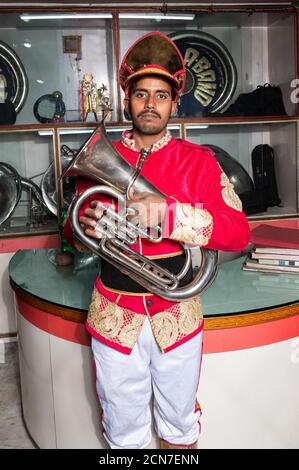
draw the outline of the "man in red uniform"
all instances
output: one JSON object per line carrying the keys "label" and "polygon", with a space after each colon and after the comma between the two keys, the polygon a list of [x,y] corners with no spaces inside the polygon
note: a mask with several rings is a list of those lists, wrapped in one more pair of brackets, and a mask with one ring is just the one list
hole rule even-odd
{"label": "man in red uniform", "polygon": [[[196,448],[200,429],[199,420],[201,412],[196,397],[200,373],[202,342],[203,317],[199,296],[183,302],[174,302],[163,299],[149,292],[106,262],[102,262],[101,273],[96,281],[87,321],[87,330],[91,333],[99,400],[101,405],[104,436],[112,449],[146,448],[151,440],[151,404],[152,397],[156,431],[160,439],[160,448]],[[132,46],[124,57],[120,71],[120,81],[125,94],[125,110],[132,117],[133,129],[125,132],[121,141],[113,143],[119,153],[135,168],[138,164],[142,149],[151,149],[143,165],[140,173],[161,192],[166,195],[166,199],[150,193],[130,193],[129,205],[138,210],[135,218],[144,227],[152,227],[161,224],[164,239],[157,244],[141,238],[132,248],[177,274],[184,263],[182,242],[217,250],[242,251],[249,241],[249,227],[239,199],[227,177],[221,169],[209,148],[200,146],[172,137],[167,129],[168,120],[175,113],[177,101],[185,84],[185,67],[180,53],[174,43],[160,32],[146,34]],[[102,195],[100,200],[86,200],[81,210],[80,222],[86,226],[85,233],[94,238],[101,238],[94,228],[103,211],[102,206],[114,202]],[[92,181],[80,178],[77,185],[78,193],[93,185]],[[70,242],[74,241],[68,220],[65,226],[65,234]],[[189,282],[190,272],[182,282]]]}

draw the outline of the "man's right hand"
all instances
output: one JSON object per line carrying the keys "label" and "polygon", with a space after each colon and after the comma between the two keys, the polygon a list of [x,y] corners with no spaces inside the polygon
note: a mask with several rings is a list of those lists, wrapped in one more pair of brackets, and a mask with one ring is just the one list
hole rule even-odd
{"label": "man's right hand", "polygon": [[98,201],[92,201],[89,208],[85,209],[84,215],[79,218],[79,221],[86,235],[92,238],[99,239],[101,238],[101,234],[99,232],[95,232],[94,229],[96,225],[98,220],[102,217],[103,213],[106,208],[102,202]]}

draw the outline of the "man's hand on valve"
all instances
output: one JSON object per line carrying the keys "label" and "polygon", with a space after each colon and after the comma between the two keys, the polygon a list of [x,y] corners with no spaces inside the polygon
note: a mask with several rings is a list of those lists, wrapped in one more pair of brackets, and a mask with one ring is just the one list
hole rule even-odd
{"label": "man's hand on valve", "polygon": [[165,199],[159,196],[149,192],[136,193],[132,187],[129,193],[129,199],[127,202],[127,207],[135,209],[135,214],[127,218],[133,223],[137,223],[143,228],[155,227],[163,223],[164,218],[166,210],[166,204]]}
{"label": "man's hand on valve", "polygon": [[79,221],[86,235],[96,239],[100,239],[101,235],[99,231],[95,231],[95,229],[97,222],[102,216],[105,210],[110,204],[106,206],[100,201],[92,201],[89,208],[85,209],[84,215],[79,218]]}
{"label": "man's hand on valve", "polygon": [[[166,210],[166,203],[164,198],[149,192],[138,193],[132,188],[129,193],[129,199],[126,204],[128,208],[134,209],[135,213],[128,216],[128,220],[134,223],[138,223],[140,227],[144,228],[149,227],[155,227],[163,223]],[[102,216],[105,210],[109,205],[105,205],[100,201],[92,201],[89,208],[85,209],[84,215],[79,218],[79,221],[86,235],[96,239],[100,239],[101,235],[99,232],[94,230],[98,221]]]}

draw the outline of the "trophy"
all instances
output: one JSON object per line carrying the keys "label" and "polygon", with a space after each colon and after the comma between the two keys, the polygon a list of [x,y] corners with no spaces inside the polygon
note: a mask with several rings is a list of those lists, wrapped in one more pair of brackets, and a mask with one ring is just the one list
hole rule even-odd
{"label": "trophy", "polygon": [[108,88],[103,82],[102,85],[98,90],[98,95],[99,107],[101,114],[101,120],[105,119],[106,121],[110,121],[112,117],[112,107],[111,109],[112,101],[112,95],[109,93]]}
{"label": "trophy", "polygon": [[95,82],[91,73],[85,73],[81,82],[80,90],[81,112],[82,121],[86,121],[89,113],[93,113],[94,115],[95,121],[98,121],[97,114],[99,107],[99,101],[98,96],[97,83]]}

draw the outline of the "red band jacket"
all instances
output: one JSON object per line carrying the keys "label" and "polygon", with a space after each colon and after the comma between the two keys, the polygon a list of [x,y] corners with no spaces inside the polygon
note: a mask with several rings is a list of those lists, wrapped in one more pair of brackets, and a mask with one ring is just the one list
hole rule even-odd
{"label": "red band jacket", "polygon": [[[249,226],[240,201],[227,177],[221,169],[211,149],[182,140],[171,138],[166,145],[150,154],[146,159],[140,173],[166,196],[167,207],[163,225],[163,240],[157,244],[141,238],[132,248],[152,259],[174,256],[183,251],[181,242],[218,250],[231,251],[242,251],[249,241]],[[184,302],[170,302],[150,293],[140,294],[118,290],[105,286],[99,276],[96,280],[86,324],[87,330],[100,341],[129,355],[137,340],[146,315],[149,318],[154,335],[162,351],[166,352],[180,345],[200,332],[203,327],[203,319],[200,298],[196,297]],[[127,147],[121,141],[113,144],[121,155],[135,168],[138,161],[139,153]],[[96,183],[90,179],[79,178],[77,184],[78,194]],[[80,211],[81,215],[93,198],[111,204],[112,200],[104,196],[86,199]],[[64,227],[64,233],[68,241],[73,244],[74,239],[68,218]]]}

